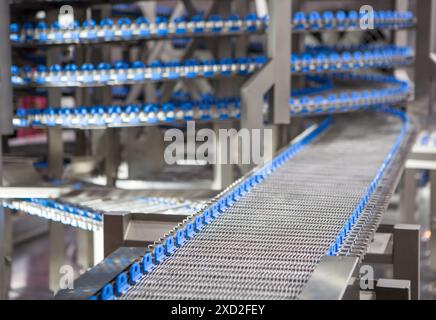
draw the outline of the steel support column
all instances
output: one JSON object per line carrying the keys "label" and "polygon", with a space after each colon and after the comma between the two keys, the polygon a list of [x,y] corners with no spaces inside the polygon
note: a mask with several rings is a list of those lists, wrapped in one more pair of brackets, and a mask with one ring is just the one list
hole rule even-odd
{"label": "steel support column", "polygon": [[401,190],[400,201],[400,215],[401,223],[415,223],[415,219],[414,217],[416,209],[416,201],[417,187],[416,172],[417,170],[409,168],[405,168],[403,176],[403,185]]}
{"label": "steel support column", "polygon": [[419,225],[413,225],[399,224],[394,226],[393,261],[394,279],[410,280],[411,284],[411,300],[419,300],[420,294],[420,229]]}
{"label": "steel support column", "polygon": [[[65,259],[65,249],[64,245],[65,233],[65,226],[61,223],[50,221],[49,224],[49,287],[55,294],[59,289],[60,269],[64,263]],[[50,179],[57,180],[62,178],[63,170],[63,158],[64,148],[62,134],[62,128],[58,127],[55,127],[47,129],[48,147],[48,172]],[[48,91],[48,106],[61,106],[61,88],[50,88]],[[60,64],[61,52],[60,48],[54,47],[48,49],[47,56],[47,65]],[[48,13],[48,18],[51,22],[58,18],[58,10],[54,10]]]}
{"label": "steel support column", "polygon": [[290,61],[291,51],[291,29],[290,24],[292,13],[292,1],[286,0],[269,0],[269,13],[270,21],[267,34],[268,48],[268,57],[273,60],[273,70],[274,81],[271,106],[272,110],[272,124],[290,124],[289,107],[289,100],[291,89]]}
{"label": "steel support column", "polygon": [[417,18],[416,33],[415,66],[415,73],[414,77],[415,87],[415,103],[410,107],[410,111],[415,114],[422,116],[424,116],[432,114],[431,97],[431,68],[428,67],[431,64],[430,53],[433,52],[434,34],[434,15],[433,13],[435,9],[434,0],[417,0],[417,10],[416,14]]}

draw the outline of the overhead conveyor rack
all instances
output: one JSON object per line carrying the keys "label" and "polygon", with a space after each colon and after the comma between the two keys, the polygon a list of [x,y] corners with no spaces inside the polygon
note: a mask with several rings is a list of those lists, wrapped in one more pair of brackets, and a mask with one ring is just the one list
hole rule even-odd
{"label": "overhead conveyor rack", "polygon": [[[190,100],[170,101],[162,105],[156,104],[117,106],[106,106],[84,107],[74,109],[68,108],[55,108],[26,110],[22,109],[18,110],[13,122],[16,127],[58,127],[83,129],[111,127],[142,126],[150,126],[181,123],[188,121],[212,122],[239,119],[241,111],[241,103],[239,98],[235,97],[216,99],[210,96],[206,96],[201,100],[196,101]],[[312,82],[313,86],[294,91],[289,101],[290,116],[305,116],[362,110],[378,104],[395,105],[407,101],[411,92],[410,83],[392,77],[374,73],[352,74],[336,74],[332,73],[327,76],[313,77],[308,77],[308,81]]]}
{"label": "overhead conveyor rack", "polygon": [[[327,118],[314,129],[308,131],[263,167],[244,177],[215,198],[201,210],[155,244],[144,250],[144,255],[105,286],[94,290],[95,297],[102,299],[290,299],[299,298],[321,260],[326,256],[353,256],[362,259],[376,226],[380,223],[377,207],[383,212],[386,202],[380,201],[378,193],[384,189],[393,191],[403,158],[407,152],[415,129],[405,114],[395,110],[381,107],[370,113],[344,117]],[[81,289],[60,291],[57,298],[78,298],[82,293]],[[97,268],[104,278],[105,260]]]}
{"label": "overhead conveyor rack", "polygon": [[[85,21],[80,25],[78,21],[74,21],[72,25],[60,26],[58,20],[50,26],[45,22],[40,20],[35,27],[32,23],[25,23],[21,26],[15,22],[10,25],[10,38],[12,43],[17,46],[33,46],[71,44],[91,44],[145,40],[155,40],[171,38],[225,36],[232,36],[261,33],[267,30],[269,17],[258,17],[256,13],[251,13],[242,18],[235,14],[225,17],[215,14],[206,19],[203,15],[195,15],[189,19],[185,16],[179,16],[170,21],[165,17],[157,17],[156,21],[150,22],[146,17],[140,17],[133,21],[127,17],[119,18],[115,23],[110,17],[97,22],[91,19]],[[309,13],[301,12],[295,12],[291,24],[292,32],[347,31],[362,31],[359,26],[361,19],[365,18],[365,13],[361,14],[355,11],[346,12],[341,10],[337,12],[327,11],[323,12],[313,11]],[[415,20],[412,12],[382,11],[375,11],[374,16],[374,27],[382,29],[406,29],[414,26]]]}
{"label": "overhead conveyor rack", "polygon": [[[12,82],[17,88],[30,86],[43,87],[54,87],[69,86],[73,87],[88,86],[123,85],[141,82],[174,81],[182,79],[211,78],[248,75],[260,70],[268,61],[263,55],[252,58],[239,58],[235,59],[225,58],[219,61],[211,60],[200,61],[193,59],[181,62],[177,61],[167,62],[153,61],[149,66],[140,61],[130,63],[120,61],[112,65],[102,62],[96,67],[91,64],[84,64],[79,68],[73,64],[69,64],[64,68],[59,65],[54,65],[47,67],[42,65],[34,69],[29,66],[20,68],[13,66],[11,71],[12,75]],[[338,72],[348,72],[371,68],[394,68],[408,66],[413,62],[413,50],[408,47],[384,46],[362,46],[358,48],[351,48],[347,52],[344,48],[314,47],[302,54],[293,54],[291,58],[291,72],[298,75]]]}

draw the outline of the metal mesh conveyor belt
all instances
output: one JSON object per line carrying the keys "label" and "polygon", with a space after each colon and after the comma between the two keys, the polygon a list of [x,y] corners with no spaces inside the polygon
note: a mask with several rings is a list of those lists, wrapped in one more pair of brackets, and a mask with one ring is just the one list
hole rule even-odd
{"label": "metal mesh conveyor belt", "polygon": [[[379,112],[335,117],[332,124],[325,133],[280,167],[191,239],[149,273],[144,275],[122,295],[121,299],[294,299],[298,297],[322,257],[326,254],[347,220],[358,205],[395,143],[403,126],[402,121],[397,117]],[[346,249],[341,248],[340,254],[347,254]]]}

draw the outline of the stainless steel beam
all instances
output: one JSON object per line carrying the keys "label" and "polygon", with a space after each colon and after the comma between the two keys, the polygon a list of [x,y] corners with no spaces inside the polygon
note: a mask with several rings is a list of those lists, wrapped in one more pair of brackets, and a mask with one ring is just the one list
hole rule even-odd
{"label": "stainless steel beam", "polygon": [[291,29],[288,22],[291,21],[292,1],[288,0],[269,0],[269,6],[270,24],[267,32],[268,46],[268,57],[274,61],[274,73],[273,102],[271,106],[272,110],[272,120],[273,124],[290,124],[289,107],[289,98],[291,90],[290,58],[291,54]]}
{"label": "stainless steel beam", "polygon": [[12,120],[13,116],[13,91],[11,81],[11,75],[10,71],[12,63],[11,52],[11,47],[9,35],[10,15],[10,10],[8,1],[0,1],[0,17],[1,21],[0,26],[0,39],[1,43],[0,50],[0,95],[1,99],[0,108],[0,136],[3,135],[12,134],[13,132]]}
{"label": "stainless steel beam", "polygon": [[403,186],[401,190],[400,201],[400,215],[401,223],[414,223],[415,221],[414,215],[416,210],[416,201],[417,185],[416,174],[417,170],[409,168],[406,168],[403,175]]}
{"label": "stainless steel beam", "polygon": [[269,90],[274,83],[274,76],[275,70],[274,61],[270,61],[260,70],[247,80],[247,82],[241,87],[241,127],[251,129],[261,129],[263,126],[263,119],[264,97],[265,93]]}
{"label": "stainless steel beam", "polygon": [[359,295],[358,265],[359,259],[356,257],[328,256],[324,256],[315,270],[308,282],[300,297],[301,300],[342,300],[346,299],[359,300]]}

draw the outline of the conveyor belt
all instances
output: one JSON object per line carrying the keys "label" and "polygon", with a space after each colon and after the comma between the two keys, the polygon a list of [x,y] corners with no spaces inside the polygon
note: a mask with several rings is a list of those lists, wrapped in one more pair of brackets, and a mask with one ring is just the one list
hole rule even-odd
{"label": "conveyor belt", "polygon": [[[343,255],[359,253],[348,245],[353,242],[364,248],[370,239],[359,237],[360,232],[365,226],[361,219],[368,219],[364,212],[373,195],[374,191],[387,181],[384,176],[398,155],[405,151],[404,146],[409,137],[408,121],[404,114],[392,111],[387,113],[378,112],[337,117],[323,135],[300,152],[286,155],[286,151],[277,157],[273,163],[247,179],[256,179],[256,175],[262,177],[247,193],[234,201],[227,201],[222,213],[171,255],[155,266],[153,270],[148,269],[139,279],[129,279],[136,284],[129,286],[118,276],[116,291],[122,294],[121,299],[129,299],[295,299],[299,296],[323,255]],[[165,251],[169,253],[167,241]],[[241,184],[232,188],[240,188]]]}

